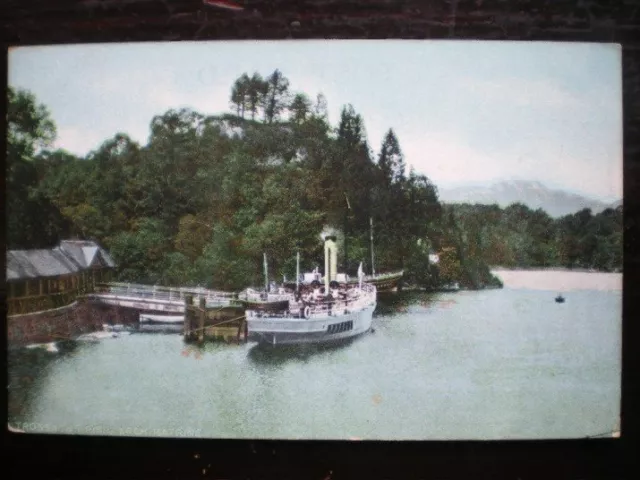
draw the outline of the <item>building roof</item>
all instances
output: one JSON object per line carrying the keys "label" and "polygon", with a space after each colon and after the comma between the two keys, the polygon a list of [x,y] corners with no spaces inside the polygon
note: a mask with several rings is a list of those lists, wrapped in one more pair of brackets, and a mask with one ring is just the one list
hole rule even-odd
{"label": "building roof", "polygon": [[13,280],[55,276],[75,273],[93,267],[114,267],[115,263],[108,253],[94,242],[88,241],[65,240],[61,242],[59,246],[49,250],[13,250],[7,252],[7,258],[6,272],[7,280]]}
{"label": "building roof", "polygon": [[94,266],[115,267],[115,263],[111,257],[107,252],[94,242],[83,240],[63,240],[60,244],[60,248],[62,249],[76,261],[85,268],[89,268]]}

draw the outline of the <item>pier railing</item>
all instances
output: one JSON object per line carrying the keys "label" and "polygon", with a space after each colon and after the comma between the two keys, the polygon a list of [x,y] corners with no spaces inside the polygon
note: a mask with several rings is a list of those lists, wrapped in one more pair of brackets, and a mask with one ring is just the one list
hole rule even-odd
{"label": "pier railing", "polygon": [[173,287],[155,286],[126,283],[118,283],[116,282],[96,285],[96,294],[113,295],[119,297],[127,297],[141,299],[146,299],[159,300],[178,303],[184,303],[186,298],[193,298],[193,303],[198,304],[200,298],[205,299],[207,305],[223,305],[231,303],[237,297],[237,293],[213,290],[197,287],[198,288],[181,287],[177,288]]}

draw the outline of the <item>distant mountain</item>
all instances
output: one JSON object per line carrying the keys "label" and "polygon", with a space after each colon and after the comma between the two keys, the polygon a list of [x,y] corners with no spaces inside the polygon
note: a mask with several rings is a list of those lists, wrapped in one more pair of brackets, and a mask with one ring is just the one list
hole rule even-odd
{"label": "distant mountain", "polygon": [[485,186],[470,186],[447,189],[439,189],[440,200],[445,203],[466,203],[497,204],[503,208],[513,203],[520,202],[533,209],[543,208],[551,217],[560,217],[564,215],[571,214],[585,208],[590,208],[594,214],[608,208],[615,208],[623,202],[621,200],[608,204],[599,200],[560,190],[551,189],[536,181],[505,181]]}
{"label": "distant mountain", "polygon": [[618,200],[614,202],[607,205],[606,208],[610,208],[614,209],[618,207],[618,206],[622,206],[623,202],[622,200]]}

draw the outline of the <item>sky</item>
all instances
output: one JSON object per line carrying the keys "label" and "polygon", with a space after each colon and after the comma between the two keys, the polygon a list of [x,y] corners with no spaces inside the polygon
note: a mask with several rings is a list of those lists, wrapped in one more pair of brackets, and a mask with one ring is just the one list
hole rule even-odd
{"label": "sky", "polygon": [[303,92],[314,99],[319,92],[326,96],[331,124],[337,126],[342,107],[349,103],[363,117],[370,146],[377,157],[383,137],[390,127],[396,133],[407,164],[431,179],[439,188],[485,184],[506,180],[530,180],[607,201],[622,199],[622,97],[621,52],[619,45],[574,43],[382,40],[378,41],[284,41],[192,42],[74,45],[12,48],[9,53],[9,86],[30,90],[48,108],[59,132],[55,146],[83,156],[120,131],[142,144],[147,143],[151,118],[173,108],[186,107],[207,115],[233,111],[229,102],[232,83],[243,73],[259,72],[264,78],[278,68],[289,80],[292,93]]}

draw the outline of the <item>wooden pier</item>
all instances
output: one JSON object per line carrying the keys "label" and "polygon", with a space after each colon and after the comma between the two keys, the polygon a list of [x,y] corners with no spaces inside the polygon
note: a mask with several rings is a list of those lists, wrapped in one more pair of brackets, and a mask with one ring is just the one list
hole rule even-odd
{"label": "wooden pier", "polygon": [[190,342],[203,342],[207,340],[223,340],[229,342],[241,342],[247,340],[247,324],[245,316],[245,308],[239,303],[231,302],[224,305],[208,306],[205,298],[200,296],[198,304],[194,304],[194,299],[193,295],[186,295],[184,302],[184,340]]}
{"label": "wooden pier", "polygon": [[96,301],[102,304],[134,309],[146,312],[155,312],[165,314],[179,314],[185,312],[185,301],[186,297],[195,298],[204,298],[208,307],[220,307],[232,304],[236,296],[236,293],[216,291],[200,288],[177,288],[153,286],[136,284],[116,283],[111,283],[98,285],[94,294],[85,295],[88,299]]}

